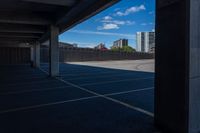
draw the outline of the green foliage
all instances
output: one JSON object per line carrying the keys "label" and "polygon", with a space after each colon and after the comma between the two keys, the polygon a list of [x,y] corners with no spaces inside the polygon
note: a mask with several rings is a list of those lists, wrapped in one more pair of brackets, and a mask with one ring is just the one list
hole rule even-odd
{"label": "green foliage", "polygon": [[131,53],[137,51],[135,49],[130,46],[125,46],[121,48],[113,48],[112,46],[111,51],[120,52],[126,52]]}
{"label": "green foliage", "polygon": [[120,48],[117,48],[111,47],[111,51],[118,52],[116,51],[120,51]]}
{"label": "green foliage", "polygon": [[122,49],[122,51],[127,52],[131,52],[129,53],[133,52],[137,51],[130,46],[124,46]]}

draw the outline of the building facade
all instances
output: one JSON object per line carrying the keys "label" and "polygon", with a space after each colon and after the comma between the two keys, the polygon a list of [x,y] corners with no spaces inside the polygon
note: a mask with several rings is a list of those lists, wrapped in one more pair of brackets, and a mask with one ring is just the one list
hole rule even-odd
{"label": "building facade", "polygon": [[[72,44],[64,42],[59,42],[59,47],[62,48],[77,48],[78,46],[78,44],[74,44],[76,43]],[[49,47],[50,42],[48,41],[47,41],[41,45],[44,47]]]}
{"label": "building facade", "polygon": [[108,50],[105,45],[106,44],[101,43],[95,47],[93,48],[96,49],[103,51],[107,51]]}
{"label": "building facade", "polygon": [[76,44],[72,44],[64,42],[59,42],[59,47],[62,48],[75,48],[79,46]]}
{"label": "building facade", "polygon": [[114,41],[112,48],[121,48],[125,46],[128,46],[128,39],[119,39],[121,40]]}
{"label": "building facade", "polygon": [[136,38],[137,48],[136,48],[138,52],[149,52],[154,53],[155,47],[155,32],[137,32],[136,34]]}

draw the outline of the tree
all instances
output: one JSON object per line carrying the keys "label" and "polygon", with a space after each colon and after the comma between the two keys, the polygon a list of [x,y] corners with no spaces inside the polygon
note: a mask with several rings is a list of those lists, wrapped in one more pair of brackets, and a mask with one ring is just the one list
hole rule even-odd
{"label": "tree", "polygon": [[120,51],[120,48],[112,47],[111,46],[111,51],[118,52]]}
{"label": "tree", "polygon": [[126,52],[131,53],[137,51],[135,49],[130,46],[123,46],[122,48],[118,48],[114,47],[111,48],[111,52],[112,51],[118,52],[116,51],[121,52]]}
{"label": "tree", "polygon": [[130,46],[124,46],[123,48],[122,46],[122,51],[125,52],[131,53],[137,51]]}

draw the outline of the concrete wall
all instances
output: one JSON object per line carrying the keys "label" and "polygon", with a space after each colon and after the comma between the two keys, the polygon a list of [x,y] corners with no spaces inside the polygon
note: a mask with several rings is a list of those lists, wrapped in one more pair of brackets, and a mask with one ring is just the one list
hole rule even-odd
{"label": "concrete wall", "polygon": [[[118,52],[107,51],[103,51],[91,49],[73,48],[60,48],[60,62],[65,62],[87,61],[98,61],[115,60],[123,60],[128,59],[132,60],[139,59],[150,59],[154,58],[154,54],[142,53],[137,53],[139,52],[134,53]],[[48,62],[49,52],[48,53],[48,48],[41,48],[41,62]]]}
{"label": "concrete wall", "polygon": [[30,48],[14,47],[0,47],[0,65],[5,64],[25,64],[30,63]]}
{"label": "concrete wall", "polygon": [[192,133],[199,133],[200,131],[200,1],[198,0],[191,0],[190,7],[190,50],[190,63],[189,69],[190,67],[189,84],[189,89],[190,87],[189,94],[189,132]]}
{"label": "concrete wall", "polygon": [[156,72],[155,76],[156,80],[155,91],[155,122],[158,127],[167,132],[174,133],[200,133],[200,25],[200,0],[157,0],[156,39]]}
{"label": "concrete wall", "polygon": [[187,116],[188,110],[187,106],[188,94],[188,80],[187,82],[188,70],[187,72],[188,66],[187,36],[188,32],[187,30],[186,9],[186,0],[180,0],[170,4],[162,3],[162,0],[158,0],[157,7],[157,17],[156,24],[157,22],[156,31],[157,35],[156,36],[156,72],[155,79],[156,77],[155,104],[155,121],[157,126],[170,133],[187,133]]}

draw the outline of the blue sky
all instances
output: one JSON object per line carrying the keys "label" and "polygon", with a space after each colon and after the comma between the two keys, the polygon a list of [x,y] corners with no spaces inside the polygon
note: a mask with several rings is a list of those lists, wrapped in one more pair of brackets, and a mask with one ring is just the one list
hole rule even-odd
{"label": "blue sky", "polygon": [[115,40],[117,40],[121,38],[124,38],[129,39],[129,45],[135,48],[136,47],[135,36],[136,32],[141,31],[150,31],[154,30],[155,24],[155,0],[120,0],[122,1],[91,18],[60,35],[59,39],[63,42],[76,43],[80,47],[93,47],[99,44],[100,43],[105,43],[106,47],[110,48]]}

